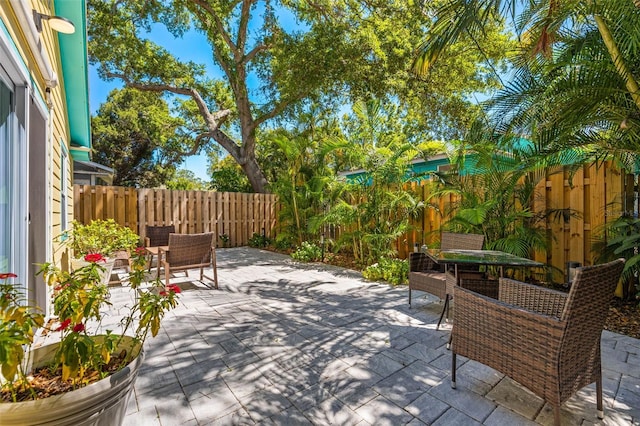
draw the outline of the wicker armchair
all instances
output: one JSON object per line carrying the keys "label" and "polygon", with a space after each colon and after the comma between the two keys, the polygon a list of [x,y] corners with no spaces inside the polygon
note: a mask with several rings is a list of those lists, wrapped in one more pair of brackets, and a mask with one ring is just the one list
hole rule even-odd
{"label": "wicker armchair", "polygon": [[604,264],[579,268],[568,294],[504,278],[500,279],[498,301],[462,288],[455,288],[456,305],[451,340],[452,362],[452,387],[455,388],[456,374],[456,356],[460,355],[483,363],[514,379],[554,406],[555,425],[560,425],[560,406],[578,390],[596,381],[598,418],[603,418],[601,359],[600,348],[601,332],[607,315],[610,302],[624,266],[624,258]]}
{"label": "wicker armchair", "polygon": [[[145,247],[153,247],[166,246],[168,245],[169,235],[171,233],[175,233],[175,225],[159,226],[155,226],[145,225]],[[153,258],[153,254],[149,254],[148,265],[148,270],[150,271],[152,264]],[[158,263],[158,267],[160,266]]]}
{"label": "wicker armchair", "polygon": [[[445,305],[437,327],[439,328],[444,313],[448,311],[448,305],[451,294],[447,288],[446,278],[447,274],[443,265],[435,264],[425,253],[411,253],[409,263],[409,306],[411,307],[412,290],[416,290],[429,293],[445,301]],[[443,232],[441,238],[441,249],[460,249],[479,250],[483,248],[484,236],[479,234],[462,234]],[[482,275],[476,273],[476,278]]]}
{"label": "wicker armchair", "polygon": [[[187,234],[169,234],[168,249],[159,248],[159,262],[161,262],[165,271],[165,286],[169,283],[171,272],[178,270],[183,270],[188,274],[188,269],[200,268],[200,282],[204,277],[214,282],[215,288],[218,288],[216,259],[214,242],[215,240],[215,233]],[[213,277],[205,276],[203,271],[204,267],[212,267],[213,271]],[[158,268],[158,277],[159,273],[160,268]]]}

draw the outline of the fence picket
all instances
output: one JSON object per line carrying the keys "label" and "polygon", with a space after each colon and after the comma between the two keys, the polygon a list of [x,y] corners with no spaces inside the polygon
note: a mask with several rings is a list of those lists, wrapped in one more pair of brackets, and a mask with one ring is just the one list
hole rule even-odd
{"label": "fence picket", "polygon": [[[274,194],[244,194],[203,191],[182,191],[162,189],[144,189],[74,185],[74,218],[84,224],[96,219],[114,218],[120,224],[131,227],[144,237],[144,225],[176,225],[176,231],[182,233],[215,232],[217,245],[221,245],[220,234],[228,234],[230,247],[245,245],[255,232],[273,239],[278,231],[277,214],[281,208]],[[604,164],[585,166],[574,174],[562,169],[549,171],[536,188],[537,194],[530,207],[535,215],[549,208],[570,209],[580,216],[558,221],[551,217],[545,218],[550,250],[546,253],[535,253],[534,258],[555,267],[555,281],[560,272],[564,273],[566,262],[575,261],[587,265],[594,263],[593,240],[600,235],[602,227],[623,214],[637,214],[640,202],[634,197],[635,177],[632,173],[623,173],[610,162]],[[411,222],[417,228],[394,243],[400,257],[406,257],[415,243],[432,245],[438,238],[441,227],[447,219],[443,215],[457,202],[453,196],[429,200],[431,181],[408,186],[426,203],[435,208],[426,207],[420,216]]]}

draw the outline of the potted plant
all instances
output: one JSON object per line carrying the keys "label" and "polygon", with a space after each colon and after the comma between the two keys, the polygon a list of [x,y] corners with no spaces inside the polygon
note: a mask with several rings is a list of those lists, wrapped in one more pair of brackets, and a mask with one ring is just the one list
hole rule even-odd
{"label": "potted plant", "polygon": [[73,220],[71,229],[62,234],[61,241],[72,249],[71,268],[76,269],[88,265],[84,259],[85,255],[99,254],[107,258],[103,265],[104,269],[101,276],[104,283],[108,282],[114,265],[117,260],[129,261],[129,254],[140,242],[139,236],[129,228],[118,224],[114,219],[96,219],[87,224],[83,224]]}
{"label": "potted plant", "polygon": [[[100,332],[98,325],[108,301],[109,289],[101,281],[104,259],[101,254],[93,253],[85,256],[87,264],[71,272],[66,272],[51,264],[44,264],[41,270],[48,285],[53,289],[52,300],[56,321],[45,328],[47,332],[59,338],[56,343],[33,348],[34,330],[43,325],[43,316],[39,309],[24,304],[16,285],[9,283],[8,279],[17,278],[12,274],[0,274],[4,281],[0,288],[0,418],[3,425],[23,424],[89,425],[120,424],[124,417],[129,396],[143,357],[142,346],[149,333],[154,336],[158,333],[161,320],[165,313],[176,306],[179,287],[170,285],[165,288],[157,279],[148,290],[140,291],[121,323],[121,330]],[[144,248],[138,248],[132,255],[129,280],[133,291],[137,292],[145,278],[146,260]]]}
{"label": "potted plant", "polygon": [[136,248],[140,243],[140,239],[138,235],[129,228],[118,224],[112,219],[103,220],[98,218],[87,224],[83,224],[77,221],[72,221],[72,228],[64,234],[62,239],[71,247],[76,257],[80,258],[88,254],[99,253],[106,257],[110,257],[119,251],[125,251],[129,252]]}

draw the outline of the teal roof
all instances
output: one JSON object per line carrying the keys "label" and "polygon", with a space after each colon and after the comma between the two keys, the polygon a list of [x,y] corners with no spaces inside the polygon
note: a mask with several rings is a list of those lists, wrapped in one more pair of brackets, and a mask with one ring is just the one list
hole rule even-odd
{"label": "teal roof", "polygon": [[[54,6],[55,14],[71,20],[75,26],[75,32],[71,34],[58,33],[63,78],[68,112],[68,120],[70,128],[71,144],[71,154],[74,160],[87,161],[91,160],[90,153],[86,148],[91,148],[90,113],[89,98],[88,71],[87,34],[86,6],[84,1],[54,0]],[[85,149],[74,149],[74,146],[80,147]]]}
{"label": "teal roof", "polygon": [[[429,172],[437,172],[439,168],[450,164],[449,158],[442,154],[426,160],[421,159],[415,160],[408,166],[407,177],[407,181],[420,181],[428,177]],[[459,172],[460,175],[472,175],[478,173],[477,166],[477,154],[467,154],[464,169]],[[350,182],[358,181],[364,179],[369,180],[368,171],[360,169],[358,170],[344,172],[340,173]]]}

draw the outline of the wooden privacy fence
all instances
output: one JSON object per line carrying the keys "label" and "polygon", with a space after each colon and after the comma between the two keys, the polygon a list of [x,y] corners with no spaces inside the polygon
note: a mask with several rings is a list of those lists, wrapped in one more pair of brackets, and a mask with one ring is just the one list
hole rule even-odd
{"label": "wooden privacy fence", "polygon": [[[175,225],[178,233],[212,232],[229,235],[229,247],[246,245],[254,233],[263,234],[272,239],[275,235],[279,207],[276,195],[268,194],[226,193],[203,191],[188,191],[76,185],[74,193],[74,212],[76,220],[87,224],[90,220],[112,218],[143,236],[145,225]],[[576,215],[567,215],[560,221],[548,216],[545,224],[549,250],[545,253],[536,253],[534,259],[554,267],[553,281],[563,282],[567,262],[578,262],[585,266],[595,262],[594,241],[602,236],[604,226],[624,214],[637,217],[639,209],[637,192],[636,175],[622,171],[610,162],[598,165],[586,165],[572,174],[568,168],[550,169],[536,187],[535,201],[531,207],[534,213],[541,213],[549,209],[570,209]],[[433,243],[446,219],[443,215],[456,200],[453,195],[435,200],[429,200],[429,204],[438,208],[425,208],[423,214],[413,222],[414,230],[397,240],[396,245],[399,257],[406,258],[413,249],[414,244]],[[410,184],[422,201],[429,197],[429,181]],[[218,239],[218,245],[222,246],[222,240]]]}
{"label": "wooden privacy fence", "polygon": [[[559,220],[547,216],[545,223],[548,241],[548,252],[535,254],[535,259],[554,268],[553,281],[564,282],[564,274],[567,262],[578,262],[583,265],[592,265],[595,261],[594,242],[603,238],[605,226],[624,214],[638,218],[639,207],[636,175],[621,170],[609,161],[598,165],[585,165],[572,174],[568,167],[547,170],[544,178],[537,185],[534,203],[531,207],[535,215],[551,209],[569,209],[576,215],[568,215]],[[454,196],[437,200],[429,200],[430,204],[436,204],[439,209],[425,208],[423,215],[413,222],[414,230],[398,241],[397,246],[400,257],[408,257],[408,253],[413,250],[414,243],[431,243],[439,234],[440,227],[447,220],[439,213],[447,211],[447,207],[455,202]],[[423,201],[429,196],[429,180],[421,183],[413,183],[412,187]]]}
{"label": "wooden privacy fence", "polygon": [[[145,237],[145,225],[175,225],[177,233],[190,233],[213,232],[218,236],[217,240],[218,246],[227,246],[231,247],[248,245],[249,239],[256,233],[272,238],[277,216],[277,197],[272,194],[259,194],[157,189],[145,189],[103,186],[74,185],[74,218],[82,223],[88,223],[94,219],[107,219],[112,218],[118,223],[134,230],[143,238]],[[228,244],[221,239],[220,235],[228,235]]]}

